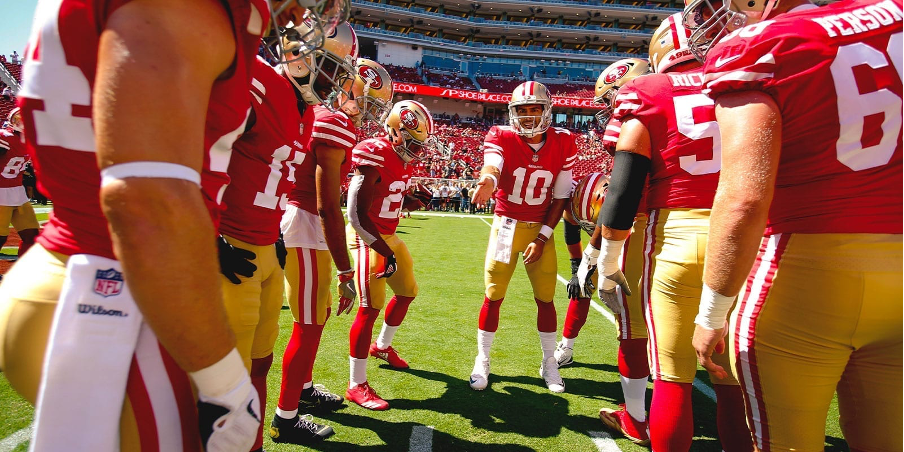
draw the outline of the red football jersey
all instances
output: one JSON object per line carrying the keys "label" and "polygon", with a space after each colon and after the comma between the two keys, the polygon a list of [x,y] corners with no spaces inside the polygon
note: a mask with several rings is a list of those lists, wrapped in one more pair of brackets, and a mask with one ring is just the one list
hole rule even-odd
{"label": "red football jersey", "polygon": [[615,101],[615,116],[622,121],[629,117],[637,118],[648,130],[651,143],[651,163],[645,207],[650,210],[664,208],[690,208],[707,209],[711,208],[718,180],[721,163],[720,153],[721,145],[718,125],[715,121],[714,102],[702,93],[702,69],[698,68],[689,71],[651,74],[636,78],[621,88]]}
{"label": "red football jersey", "polygon": [[223,197],[224,210],[219,228],[222,233],[254,245],[264,246],[275,243],[279,236],[279,224],[287,202],[287,195],[292,186],[293,177],[306,160],[307,155],[301,141],[301,130],[311,127],[313,115],[299,113],[294,89],[288,80],[259,57],[253,67],[251,86],[252,108],[256,117],[253,126],[235,142],[228,172],[231,181]]}
{"label": "red football jersey", "polygon": [[399,216],[404,200],[404,195],[409,185],[413,166],[402,161],[386,137],[378,137],[362,141],[354,147],[352,157],[353,167],[368,166],[375,168],[379,173],[380,180],[374,185],[373,202],[368,214],[380,233],[386,235],[395,233],[399,220]]}
{"label": "red football jersey", "polygon": [[25,168],[28,158],[23,136],[4,129],[0,129],[0,152],[4,152],[0,156],[0,188],[13,188],[22,186],[23,182],[21,172]]}
{"label": "red football jersey", "polygon": [[[613,117],[608,123],[603,136],[602,143],[607,152],[614,154],[618,140],[620,136],[621,126],[621,121]],[[645,185],[638,205],[637,214],[646,214],[646,200],[649,192],[647,183]],[[611,167],[605,170],[606,174],[611,174]]]}
{"label": "red football jersey", "polygon": [[[321,146],[339,148],[345,152],[345,160],[340,169],[343,182],[352,165],[352,150],[357,140],[357,128],[346,114],[340,111],[333,112],[322,106],[314,106],[313,111],[313,125],[307,147],[308,151],[316,154],[317,148]],[[317,200],[315,175],[316,169],[315,159],[311,158],[304,161],[297,169],[295,186],[290,195],[290,203],[312,214],[317,214]]]}
{"label": "red football jersey", "polygon": [[552,188],[555,180],[561,172],[571,170],[576,160],[576,148],[574,136],[568,130],[550,127],[545,133],[545,144],[536,152],[509,126],[493,126],[487,134],[483,146],[484,155],[495,154],[495,158],[502,157],[503,163],[495,197],[496,203],[495,214],[527,222],[543,222],[552,201]]}
{"label": "red football jersey", "polygon": [[742,29],[726,38],[710,51],[705,68],[707,88],[712,99],[734,91],[758,90],[769,94],[782,113],[782,146],[774,194],[767,225],[767,233],[902,233],[902,46],[902,0],[863,0],[842,2],[819,8],[793,11]]}
{"label": "red football jersey", "polygon": [[[60,0],[39,3],[23,69],[23,81],[18,100],[25,126],[28,153],[33,157],[40,187],[54,202],[54,209],[38,241],[47,249],[67,255],[84,253],[114,258],[108,228],[99,203],[100,176],[96,161],[94,133],[92,123],[92,92],[96,73],[98,41],[107,19],[128,0]],[[243,130],[250,106],[248,87],[251,75],[251,63],[257,51],[269,11],[265,0],[240,1],[229,0],[222,3],[229,11],[236,40],[236,59],[229,72],[214,83],[208,107],[204,143],[204,170],[202,174],[202,191],[214,222],[219,220],[216,204],[229,180],[227,172],[233,142]]]}

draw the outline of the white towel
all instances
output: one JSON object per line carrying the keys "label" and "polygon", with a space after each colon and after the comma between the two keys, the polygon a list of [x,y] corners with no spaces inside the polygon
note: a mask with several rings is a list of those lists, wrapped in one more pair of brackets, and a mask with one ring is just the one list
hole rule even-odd
{"label": "white towel", "polygon": [[66,277],[54,318],[47,350],[44,358],[42,379],[38,394],[35,426],[30,451],[88,451],[97,452],[118,451],[120,420],[129,372],[143,318],[123,279],[120,262],[111,259],[90,255],[72,255],[68,261]]}
{"label": "white towel", "polygon": [[510,263],[512,252],[512,248],[513,240],[517,223],[517,220],[503,216],[497,217],[498,227],[494,260],[506,264]]}

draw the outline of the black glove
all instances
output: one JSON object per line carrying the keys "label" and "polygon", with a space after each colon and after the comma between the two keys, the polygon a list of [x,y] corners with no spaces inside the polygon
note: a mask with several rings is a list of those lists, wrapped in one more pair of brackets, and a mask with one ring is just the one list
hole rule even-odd
{"label": "black glove", "polygon": [[285,269],[287,253],[287,251],[284,240],[281,234],[279,238],[275,243],[276,254],[279,264],[283,270]]}
{"label": "black glove", "polygon": [[387,278],[397,271],[398,268],[394,254],[389,255],[389,256],[382,259],[382,268],[378,268],[378,270],[375,274],[375,278],[379,279],[382,278]]}
{"label": "black glove", "polygon": [[570,261],[571,261],[572,277],[567,284],[566,288],[569,299],[574,299],[583,298],[581,295],[581,283],[578,278],[577,274],[582,258],[571,258]]}
{"label": "black glove", "polygon": [[221,273],[234,284],[238,285],[242,281],[235,275],[240,275],[246,277],[251,277],[258,267],[250,261],[256,259],[256,254],[250,251],[235,247],[227,242],[223,236],[219,236],[217,240]]}

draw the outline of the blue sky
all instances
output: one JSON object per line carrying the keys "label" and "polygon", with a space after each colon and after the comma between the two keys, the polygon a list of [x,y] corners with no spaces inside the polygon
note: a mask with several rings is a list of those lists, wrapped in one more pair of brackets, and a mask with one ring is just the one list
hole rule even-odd
{"label": "blue sky", "polygon": [[28,36],[37,2],[37,0],[13,0],[11,1],[5,1],[0,16],[0,54],[9,55],[15,50],[21,55],[27,42]]}

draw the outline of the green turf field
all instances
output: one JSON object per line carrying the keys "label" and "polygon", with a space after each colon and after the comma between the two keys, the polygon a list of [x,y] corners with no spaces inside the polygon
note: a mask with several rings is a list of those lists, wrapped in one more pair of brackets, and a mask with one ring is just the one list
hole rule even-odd
{"label": "green turf field", "polygon": [[[373,412],[352,404],[337,412],[315,417],[317,422],[332,424],[337,434],[314,449],[327,451],[368,450],[405,451],[585,451],[646,450],[607,432],[596,415],[600,407],[616,407],[622,398],[617,372],[615,326],[594,308],[576,343],[574,364],[561,370],[567,392],[558,395],[548,391],[538,373],[541,355],[535,321],[537,312],[524,270],[516,271],[501,311],[500,327],[493,346],[490,385],[483,393],[470,390],[468,380],[476,350],[477,313],[483,300],[483,259],[489,232],[488,217],[443,217],[415,214],[411,219],[402,219],[399,234],[411,250],[420,291],[393,343],[412,368],[398,372],[372,358],[368,370],[369,383],[392,405],[389,411]],[[328,320],[314,373],[314,381],[342,395],[348,380],[348,331],[353,317],[346,315]],[[0,373],[0,452],[12,450],[2,439],[28,426],[34,411],[12,391]],[[714,415],[715,405],[702,391],[694,390],[695,430],[694,451],[719,451]],[[291,312],[283,309],[274,365],[269,378],[270,397],[265,422],[271,421],[279,386],[281,357],[291,329]],[[833,403],[827,424],[826,451],[847,450],[838,426],[837,403]],[[561,276],[571,277],[567,254],[558,229],[555,236]],[[560,328],[567,306],[564,284],[559,283],[556,302]],[[264,445],[267,451],[300,450],[297,446],[276,445],[266,439]],[[374,330],[376,336],[382,323],[378,321]],[[706,381],[705,371],[697,376]]]}

